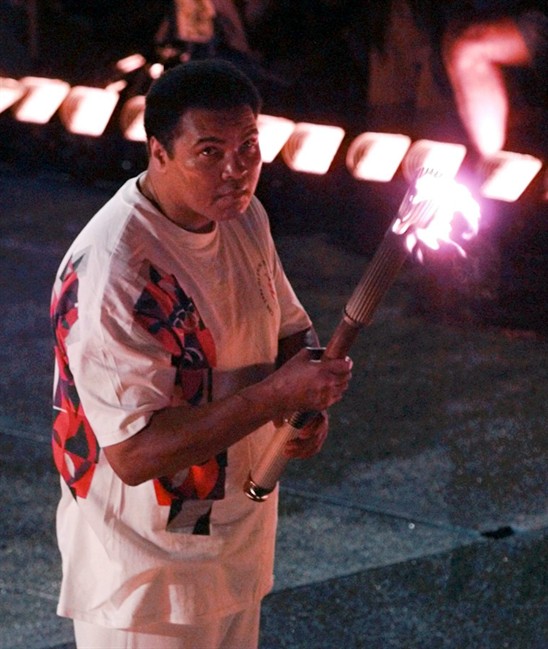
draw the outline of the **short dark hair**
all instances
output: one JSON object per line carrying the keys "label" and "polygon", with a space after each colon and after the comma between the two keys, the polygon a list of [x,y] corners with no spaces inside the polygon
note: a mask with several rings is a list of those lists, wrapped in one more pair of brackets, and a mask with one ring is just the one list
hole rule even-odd
{"label": "short dark hair", "polygon": [[261,99],[256,88],[250,79],[233,64],[221,59],[206,59],[183,63],[169,69],[151,85],[146,97],[144,124],[148,140],[153,136],[171,153],[173,141],[178,136],[177,129],[180,119],[186,111],[193,108],[219,110],[248,105],[257,117],[261,107]]}

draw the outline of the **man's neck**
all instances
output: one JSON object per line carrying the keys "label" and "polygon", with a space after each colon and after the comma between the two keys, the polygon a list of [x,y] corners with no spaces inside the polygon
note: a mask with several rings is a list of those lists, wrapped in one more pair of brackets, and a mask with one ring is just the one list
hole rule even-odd
{"label": "man's neck", "polygon": [[182,219],[171,213],[168,207],[165,206],[165,201],[161,201],[155,188],[154,182],[149,172],[147,171],[137,180],[137,186],[142,195],[146,197],[162,215],[179,227],[188,231],[196,233],[207,233],[213,231],[215,224],[212,220],[202,226],[196,227],[189,226],[187,222],[183,223]]}

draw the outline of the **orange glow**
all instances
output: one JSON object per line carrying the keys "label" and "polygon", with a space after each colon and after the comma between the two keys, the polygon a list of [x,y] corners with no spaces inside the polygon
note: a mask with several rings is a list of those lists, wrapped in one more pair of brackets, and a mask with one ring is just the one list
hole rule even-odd
{"label": "orange glow", "polygon": [[295,123],[289,119],[267,115],[260,114],[257,121],[259,133],[259,141],[261,152],[263,162],[269,163],[273,161],[289,138],[295,127]]}
{"label": "orange glow", "polygon": [[455,215],[461,214],[465,231],[459,233],[459,237],[466,240],[470,239],[478,233],[480,214],[479,206],[467,188],[450,177],[438,174],[429,170],[421,170],[403,201],[397,217],[392,226],[392,231],[399,235],[405,236],[405,245],[409,251],[416,251],[419,258],[423,258],[418,243],[422,243],[434,250],[438,250],[443,242],[457,249],[460,254],[465,256],[465,252],[455,240],[453,235]]}
{"label": "orange glow", "polygon": [[145,99],[145,95],[138,95],[129,99],[123,106],[120,117],[120,126],[125,138],[132,141],[146,142],[146,135],[144,127],[144,119]]}
{"label": "orange glow", "polygon": [[483,172],[484,180],[481,186],[480,191],[483,196],[508,202],[512,202],[518,199],[540,170],[542,166],[541,160],[530,155],[499,151],[484,162]]}
{"label": "orange glow", "polygon": [[399,134],[367,132],[355,137],[348,150],[346,160],[347,168],[356,179],[365,180],[387,182],[392,179],[411,143],[411,137]]}
{"label": "orange glow", "polygon": [[25,86],[17,80],[10,78],[0,78],[0,113],[2,112],[11,106],[23,96],[26,91]]}
{"label": "orange glow", "polygon": [[75,86],[70,91],[60,108],[59,116],[66,129],[72,133],[98,137],[103,133],[119,99],[119,94],[115,90],[81,86]]}
{"label": "orange glow", "polygon": [[70,85],[62,80],[34,77],[29,77],[21,78],[21,82],[27,91],[23,98],[15,107],[13,111],[15,118],[19,121],[43,124],[48,122],[59,107],[70,91]]}
{"label": "orange glow", "polygon": [[344,131],[341,127],[304,123],[298,123],[282,150],[282,155],[286,164],[295,171],[322,174],[327,172],[344,136]]}

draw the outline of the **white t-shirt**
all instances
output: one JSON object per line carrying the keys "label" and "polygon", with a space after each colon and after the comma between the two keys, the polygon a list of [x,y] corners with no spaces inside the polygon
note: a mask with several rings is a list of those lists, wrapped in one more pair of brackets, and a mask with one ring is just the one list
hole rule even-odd
{"label": "white t-shirt", "polygon": [[165,218],[139,191],[133,178],[99,211],[78,236],[63,260],[53,291],[52,316],[56,333],[55,414],[53,440],[54,458],[61,475],[62,495],[58,509],[57,534],[64,567],[58,614],[106,626],[141,629],[154,622],[193,624],[231,613],[258,602],[272,586],[277,494],[258,505],[247,498],[241,487],[272,435],[272,424],[265,425],[207,463],[172,476],[130,487],[124,484],[112,470],[100,448],[123,441],[142,429],[155,411],[174,405],[196,405],[227,396],[267,375],[273,368],[280,339],[311,326],[309,319],[287,281],[271,239],[266,213],[256,198],[242,217],[217,224],[212,233],[188,233]]}

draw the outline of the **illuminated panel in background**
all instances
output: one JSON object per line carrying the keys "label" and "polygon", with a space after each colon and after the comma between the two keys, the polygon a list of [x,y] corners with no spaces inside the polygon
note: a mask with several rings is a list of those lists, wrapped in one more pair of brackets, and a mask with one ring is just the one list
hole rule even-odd
{"label": "illuminated panel in background", "polygon": [[13,111],[15,118],[19,121],[43,124],[48,122],[64,100],[70,91],[70,85],[62,80],[34,77],[29,77],[21,78],[21,82],[27,91],[22,100],[14,107]]}
{"label": "illuminated panel in background", "polygon": [[344,136],[344,131],[341,127],[312,124],[308,123],[298,123],[282,150],[282,155],[285,162],[292,170],[318,174],[325,174],[328,170]]}
{"label": "illuminated panel in background", "polygon": [[144,119],[145,99],[145,95],[138,95],[129,99],[122,108],[120,116],[120,127],[125,138],[132,141],[141,142],[146,142],[146,135],[144,127]]}
{"label": "illuminated panel in background", "polygon": [[479,191],[485,197],[510,202],[517,200],[540,170],[542,166],[542,161],[531,155],[500,151],[485,161],[481,173],[483,181]]}
{"label": "illuminated panel in background", "polygon": [[398,168],[411,143],[411,137],[399,134],[367,132],[361,134],[353,140],[347,152],[346,165],[351,174],[357,179],[383,182],[387,182],[392,179]]}
{"label": "illuminated panel in background", "polygon": [[[120,127],[125,138],[131,141],[140,142],[146,142],[146,134],[144,126],[145,94],[141,94],[132,97],[126,101],[121,111],[120,118]],[[157,80],[163,73],[166,67],[161,63],[154,63],[148,67],[146,72],[152,81]]]}
{"label": "illuminated panel in background", "polygon": [[294,130],[295,124],[293,121],[285,118],[261,114],[258,117],[257,122],[259,133],[259,143],[263,162],[269,163],[273,161],[281,150]]}
{"label": "illuminated panel in background", "polygon": [[25,94],[26,90],[25,86],[17,80],[10,78],[0,78],[0,113],[7,109],[20,99]]}
{"label": "illuminated panel in background", "polygon": [[[63,80],[28,76],[18,80],[0,76],[0,113],[10,108],[17,121],[46,124],[57,111],[64,126],[72,133],[94,136],[102,135],[120,98],[120,91],[128,84],[124,80],[118,81],[103,89],[83,86],[72,87]],[[423,139],[412,143],[409,137],[401,134],[366,132],[356,137],[349,146],[346,157],[346,166],[355,179],[382,182],[390,181],[401,164],[406,181],[412,184],[421,170],[428,169],[444,176],[455,177],[467,152],[464,145]],[[260,114],[258,118],[259,138],[263,162],[272,162],[281,151],[285,164],[294,171],[322,174],[326,174],[346,133],[341,127],[303,122],[296,124],[290,119]],[[510,202],[516,201],[522,194],[542,168],[542,161],[531,155],[501,151],[487,158],[479,171],[481,184],[480,191],[484,197]],[[137,142],[146,142],[144,123],[145,95],[137,95],[126,101],[120,113],[120,126],[125,138]],[[120,73],[127,74],[145,66],[147,62],[142,55],[136,54],[120,60],[115,64]],[[161,62],[149,66],[146,71],[151,80],[157,79],[165,71]],[[548,171],[543,179],[542,198],[548,201]]]}
{"label": "illuminated panel in background", "polygon": [[123,58],[117,61],[115,66],[118,71],[124,74],[128,74],[146,65],[146,60],[144,56],[138,53],[136,53]]}
{"label": "illuminated panel in background", "polygon": [[409,182],[413,182],[416,175],[421,169],[431,169],[442,175],[450,177],[455,177],[466,154],[466,147],[460,144],[446,143],[423,139],[413,143],[403,161],[402,167],[405,178]]}
{"label": "illuminated panel in background", "polygon": [[119,94],[118,89],[125,85],[125,81],[120,84],[114,84],[105,89],[92,87],[80,86],[73,87],[59,108],[59,116],[63,124],[69,132],[96,137],[102,135],[119,100]]}

